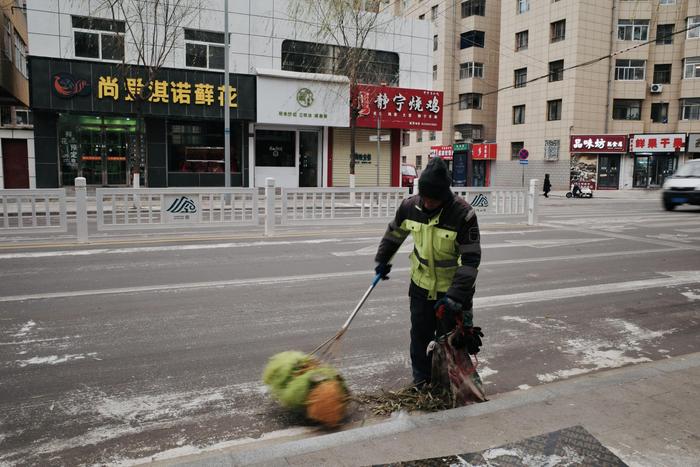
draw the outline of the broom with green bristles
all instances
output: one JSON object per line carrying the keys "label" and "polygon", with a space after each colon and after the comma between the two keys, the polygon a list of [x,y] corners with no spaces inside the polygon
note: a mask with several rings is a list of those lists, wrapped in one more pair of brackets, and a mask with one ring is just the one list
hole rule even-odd
{"label": "broom with green bristles", "polygon": [[335,345],[343,336],[372,291],[381,280],[381,276],[377,274],[362,298],[339,331],[321,344],[308,354],[297,351],[288,351],[279,353],[271,357],[263,373],[263,383],[269,387],[271,395],[284,407],[300,412],[305,410],[305,415],[310,419],[330,427],[339,425],[344,418],[349,397],[349,392],[344,380],[336,369],[322,362],[332,351]]}

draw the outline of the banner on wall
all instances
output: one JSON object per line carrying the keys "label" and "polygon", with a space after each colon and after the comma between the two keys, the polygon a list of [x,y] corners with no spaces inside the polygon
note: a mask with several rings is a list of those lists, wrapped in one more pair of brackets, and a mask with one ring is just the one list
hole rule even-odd
{"label": "banner on wall", "polygon": [[597,189],[596,185],[598,166],[598,156],[593,154],[575,154],[571,156],[570,177],[570,182],[573,186],[574,182],[581,188],[589,188],[593,190]]}

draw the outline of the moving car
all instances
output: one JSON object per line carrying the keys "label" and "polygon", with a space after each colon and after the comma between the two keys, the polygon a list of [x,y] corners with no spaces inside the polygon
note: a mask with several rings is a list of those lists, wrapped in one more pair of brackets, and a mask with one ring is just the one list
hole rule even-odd
{"label": "moving car", "polygon": [[663,205],[666,210],[672,210],[677,206],[684,204],[700,205],[700,159],[689,161],[684,165],[671,177],[666,180],[663,187]]}
{"label": "moving car", "polygon": [[413,193],[414,182],[417,177],[417,172],[415,166],[410,164],[402,164],[401,169],[402,184],[400,186],[409,188],[409,193]]}

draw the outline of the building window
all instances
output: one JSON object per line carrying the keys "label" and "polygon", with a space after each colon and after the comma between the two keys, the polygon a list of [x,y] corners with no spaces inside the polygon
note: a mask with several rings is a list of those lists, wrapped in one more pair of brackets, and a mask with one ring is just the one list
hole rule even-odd
{"label": "building window", "polygon": [[564,60],[558,60],[549,63],[549,82],[559,81],[563,80],[564,68]]}
{"label": "building window", "polygon": [[556,42],[561,41],[565,39],[566,24],[566,20],[560,20],[550,24],[550,42]]}
{"label": "building window", "polygon": [[[224,129],[216,122],[172,122],[168,124],[169,146],[169,161],[168,168],[169,172],[191,172],[224,173],[225,160],[224,151]],[[241,127],[231,126],[231,171],[240,173],[242,165],[241,151],[237,149],[242,147],[242,134]],[[289,158],[288,151],[279,158],[280,162],[286,159],[286,163],[280,165],[289,165]],[[257,165],[275,165],[275,163],[263,164],[258,153],[256,160]],[[261,148],[264,146],[260,140],[255,148]],[[261,138],[263,134],[259,129],[256,137]],[[294,166],[294,156],[292,152],[291,166]],[[273,158],[269,155],[268,162]]]}
{"label": "building window", "polygon": [[700,37],[700,16],[692,16],[687,18],[687,38],[696,38]]}
{"label": "building window", "polygon": [[674,24],[660,24],[657,26],[656,41],[656,45],[668,45],[673,43]]}
{"label": "building window", "polygon": [[417,171],[423,170],[422,169],[422,155],[416,155],[415,160],[415,166]]}
{"label": "building window", "polygon": [[654,64],[653,83],[662,84],[671,84],[671,74],[672,64]]}
{"label": "building window", "polygon": [[524,30],[515,34],[515,51],[527,50],[528,46],[528,30]]}
{"label": "building window", "polygon": [[630,20],[618,19],[618,40],[625,40],[646,41],[648,37],[649,20]]}
{"label": "building window", "polygon": [[470,141],[482,140],[483,125],[461,124],[455,126],[455,131],[459,133],[462,137],[456,137],[456,139],[465,141],[472,140]]}
{"label": "building window", "polygon": [[421,20],[425,20],[425,14],[420,14],[422,15],[419,15],[418,19]]}
{"label": "building window", "polygon": [[460,49],[464,49],[473,47],[477,47],[484,48],[484,39],[485,33],[482,31],[473,30],[460,34]]}
{"label": "building window", "polygon": [[660,5],[667,5],[676,4],[676,0],[661,0],[659,1]]}
{"label": "building window", "polygon": [[482,105],[482,94],[476,93],[466,93],[459,95],[459,110],[476,109],[481,109]]}
{"label": "building window", "polygon": [[513,106],[513,124],[515,125],[520,124],[524,124],[525,122],[525,105],[519,105],[517,106]]}
{"label": "building window", "polygon": [[[292,40],[283,40],[282,45],[282,69],[286,71],[308,72],[326,74],[348,74],[346,61],[342,58],[347,56],[348,51],[347,47]],[[358,82],[363,83],[376,84],[385,83],[391,86],[397,86],[399,82],[399,55],[394,52],[388,52],[370,49],[363,49],[363,55],[359,69]]]}
{"label": "building window", "polygon": [[651,103],[651,118],[652,122],[657,123],[661,123],[665,124],[668,123],[668,110],[669,106],[668,103]]}
{"label": "building window", "polygon": [[475,62],[468,62],[460,64],[459,79],[479,78],[483,78],[483,64]]}
{"label": "building window", "polygon": [[429,140],[431,141],[435,141],[436,139],[436,131],[430,131],[429,134]]}
{"label": "building window", "polygon": [[527,83],[527,68],[523,68],[519,69],[514,70],[514,87],[517,88],[525,87]]}
{"label": "building window", "polygon": [[516,0],[517,4],[517,14],[522,14],[528,11],[529,9],[529,0]]}
{"label": "building window", "polygon": [[461,17],[465,18],[476,15],[479,16],[485,16],[485,0],[468,0],[461,3]]}
{"label": "building window", "polygon": [[524,142],[511,142],[511,160],[519,160],[519,153],[524,147]]}
{"label": "building window", "polygon": [[14,62],[15,66],[22,76],[26,78],[28,77],[27,66],[27,47],[19,33],[15,29],[14,33],[14,37],[15,57]]}
{"label": "building window", "polygon": [[562,104],[562,99],[558,99],[556,100],[551,100],[547,102],[547,121],[557,121],[561,120]]}
{"label": "building window", "polygon": [[684,65],[684,79],[689,79],[700,78],[700,57],[689,57],[685,58]]}
{"label": "building window", "polygon": [[438,74],[438,67],[437,65],[433,65],[432,74],[433,80],[437,80]]}
{"label": "building window", "polygon": [[431,20],[434,21],[438,18],[438,5],[436,5],[431,7]]}
{"label": "building window", "polygon": [[615,78],[617,80],[645,80],[645,70],[646,60],[630,60],[622,59],[624,60],[616,59]]}
{"label": "building window", "polygon": [[224,33],[199,30],[185,29],[184,33],[185,41],[186,66],[195,68],[224,69],[224,51],[225,35]]}
{"label": "building window", "polygon": [[403,131],[402,134],[402,146],[409,146],[410,144],[410,132],[408,131]]}
{"label": "building window", "polygon": [[642,102],[641,100],[621,99],[613,99],[613,120],[641,120],[641,108]]}
{"label": "building window", "polygon": [[14,28],[11,22],[11,19],[3,15],[3,49],[5,54],[11,61],[13,54],[13,46],[12,41]]}
{"label": "building window", "polygon": [[401,158],[401,162],[402,164],[406,164],[407,162],[407,157],[406,155],[402,155]]}
{"label": "building window", "polygon": [[438,35],[434,35],[433,38],[433,51],[437,51],[438,49]]}
{"label": "building window", "polygon": [[417,130],[416,133],[416,141],[418,142],[422,142],[423,140],[423,130]]}
{"label": "building window", "polygon": [[103,19],[79,16],[72,16],[72,22],[74,38],[74,49],[76,57],[89,58],[116,61],[120,61],[124,59],[124,42],[125,22]]}
{"label": "building window", "polygon": [[680,120],[700,120],[700,98],[688,98],[680,100],[681,111]]}

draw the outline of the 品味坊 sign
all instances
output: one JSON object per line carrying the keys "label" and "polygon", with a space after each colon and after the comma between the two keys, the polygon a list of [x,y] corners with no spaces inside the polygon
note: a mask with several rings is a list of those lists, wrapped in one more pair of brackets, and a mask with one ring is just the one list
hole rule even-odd
{"label": "\u54c1\u5473\u574a sign", "polygon": [[[148,83],[146,71],[143,67],[93,62],[36,57],[30,57],[30,99],[32,109],[43,110],[121,114],[134,114],[138,112],[135,96],[149,83],[148,100],[140,104],[144,115],[165,115],[172,117],[222,118],[227,100],[224,88],[224,74],[220,73],[181,69],[161,69],[153,81]],[[251,75],[230,74],[228,103],[232,119],[255,120],[256,104],[255,77]]]}

